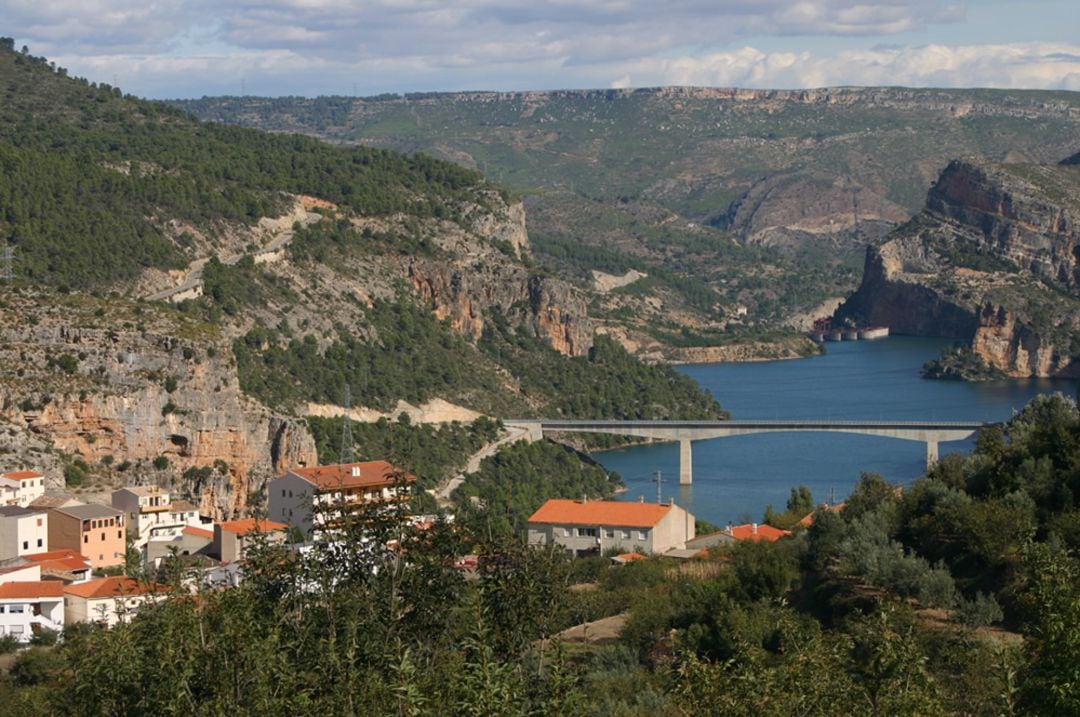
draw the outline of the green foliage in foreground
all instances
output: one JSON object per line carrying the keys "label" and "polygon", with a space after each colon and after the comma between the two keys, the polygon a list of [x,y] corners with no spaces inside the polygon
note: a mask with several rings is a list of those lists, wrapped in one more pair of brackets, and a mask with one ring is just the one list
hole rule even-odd
{"label": "green foliage in foreground", "polygon": [[[373,423],[352,422],[350,428],[354,450],[351,460],[387,460],[418,477],[420,487],[428,488],[450,478],[464,467],[469,456],[497,437],[501,427],[499,423],[485,417],[481,417],[466,425],[455,422],[436,426],[431,424],[414,425],[404,419],[392,422],[382,418]],[[309,416],[306,420],[315,440],[321,465],[336,463],[340,460],[344,419]]]}
{"label": "green foliage in foreground", "polygon": [[529,516],[549,498],[611,497],[621,481],[617,474],[609,475],[604,468],[571,448],[548,440],[533,442],[519,442],[504,447],[495,455],[484,460],[476,473],[470,474],[453,495],[459,504],[468,503],[471,498],[477,497],[487,509],[487,515],[504,529],[519,530],[523,529]]}
{"label": "green foliage in foreground", "polygon": [[[5,714],[31,716],[239,714],[402,715],[687,715],[1020,716],[1080,714],[1080,564],[1061,516],[1072,513],[1080,433],[1075,405],[1064,398],[1039,398],[999,432],[987,433],[972,456],[953,460],[901,495],[880,476],[866,475],[842,512],[819,511],[811,529],[779,543],[742,543],[689,563],[655,558],[619,568],[599,558],[570,562],[564,555],[525,546],[501,529],[506,504],[458,512],[457,521],[420,532],[395,511],[373,509],[343,522],[344,541],[316,548],[302,560],[288,560],[279,548],[256,545],[241,587],[168,600],[113,630],[72,626],[59,646],[23,651],[0,685]],[[625,616],[619,635],[608,645],[567,645],[545,640],[568,626],[613,615]],[[936,589],[952,572],[961,599],[979,584],[994,583],[971,610],[923,610],[945,592],[918,590],[923,577]],[[536,481],[526,471],[544,460],[528,453],[563,449],[544,444],[522,445],[505,466],[525,490]],[[1003,601],[1006,624],[1025,636],[972,628],[968,613],[994,617],[989,595]],[[452,564],[469,551],[479,557],[475,576],[468,578]],[[176,588],[183,574],[169,567],[162,577]],[[390,540],[402,546],[397,554],[383,548]]]}

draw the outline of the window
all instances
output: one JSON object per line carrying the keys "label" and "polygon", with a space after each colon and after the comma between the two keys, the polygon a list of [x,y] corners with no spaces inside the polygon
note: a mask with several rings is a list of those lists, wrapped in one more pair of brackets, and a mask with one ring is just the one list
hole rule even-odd
{"label": "window", "polygon": [[29,547],[29,542],[27,541],[23,541],[22,546],[23,550],[27,550]]}
{"label": "window", "polygon": [[623,531],[622,529],[622,538],[625,540],[629,540],[631,537],[631,531],[629,530],[624,529]]}
{"label": "window", "polygon": [[22,614],[25,610],[25,606],[22,604],[14,604],[9,606],[9,612],[13,614]]}
{"label": "window", "polygon": [[84,544],[87,543],[88,543],[88,535],[84,534]]}
{"label": "window", "polygon": [[605,532],[605,536],[610,539],[616,538],[615,537],[615,530],[612,528],[608,528]]}
{"label": "window", "polygon": [[286,491],[287,490],[283,489],[281,491],[281,496],[284,497],[286,496]]}
{"label": "window", "polygon": [[578,533],[579,537],[598,537],[599,532],[597,528],[579,528]]}
{"label": "window", "polygon": [[0,614],[2,614],[6,612],[6,606],[2,605],[0,605]]}
{"label": "window", "polygon": [[118,538],[120,539],[124,538],[123,537],[122,531],[118,531]]}
{"label": "window", "polygon": [[643,540],[647,540],[648,538],[648,531],[644,530],[639,530],[638,533],[638,539]]}
{"label": "window", "polygon": [[103,531],[101,534],[101,540],[104,541],[105,541],[106,537],[106,535]]}
{"label": "window", "polygon": [[98,559],[99,561],[103,561],[104,557],[103,554],[99,554],[99,558]]}
{"label": "window", "polygon": [[36,523],[37,527],[42,527],[43,523],[43,519],[41,518],[37,518]]}
{"label": "window", "polygon": [[42,546],[43,548],[43,540],[42,538],[38,538],[36,542],[37,547],[41,548]]}

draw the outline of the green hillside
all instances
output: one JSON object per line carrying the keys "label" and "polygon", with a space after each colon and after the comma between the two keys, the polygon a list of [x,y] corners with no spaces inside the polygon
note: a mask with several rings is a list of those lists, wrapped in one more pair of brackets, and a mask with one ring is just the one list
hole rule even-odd
{"label": "green hillside", "polygon": [[45,59],[15,52],[10,38],[0,43],[0,196],[0,237],[18,250],[18,275],[33,280],[84,287],[108,285],[133,278],[144,267],[177,267],[185,252],[168,230],[170,221],[189,223],[211,231],[227,221],[250,224],[283,208],[283,192],[318,196],[368,216],[403,212],[422,217],[456,217],[462,201],[484,202],[484,192],[494,189],[477,173],[427,157],[366,148],[340,149],[306,137],[274,135],[231,127],[203,124],[166,105],[138,100],[110,87],[72,78]]}

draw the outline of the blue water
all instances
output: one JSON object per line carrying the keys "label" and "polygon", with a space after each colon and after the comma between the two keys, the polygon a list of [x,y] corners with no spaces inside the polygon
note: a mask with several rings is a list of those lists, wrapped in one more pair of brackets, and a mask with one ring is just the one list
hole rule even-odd
{"label": "blue water", "polygon": [[[807,359],[753,363],[691,365],[680,369],[710,391],[736,419],[765,419],[995,421],[1007,419],[1036,395],[1061,390],[1073,396],[1076,384],[1067,380],[1014,380],[979,384],[921,379],[918,371],[924,362],[939,355],[948,340],[892,336],[884,340],[827,344],[828,354]],[[693,486],[678,486],[678,443],[652,444],[594,454],[606,468],[620,472],[629,490],[622,499],[656,501],[655,471],[661,471],[663,499],[671,497],[698,517],[717,523],[760,521],[767,503],[783,511],[792,486],[808,485],[817,501],[842,501],[858,481],[861,471],[876,471],[895,483],[908,483],[925,472],[925,445],[917,442],[837,433],[772,433],[698,441],[693,444]],[[941,455],[971,449],[971,441],[940,444]]]}

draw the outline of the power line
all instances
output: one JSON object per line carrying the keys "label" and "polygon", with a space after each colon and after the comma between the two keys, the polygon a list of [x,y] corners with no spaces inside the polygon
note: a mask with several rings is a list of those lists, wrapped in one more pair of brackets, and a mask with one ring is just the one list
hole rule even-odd
{"label": "power line", "polygon": [[350,414],[351,402],[351,394],[350,385],[346,383],[344,389],[343,408],[344,406],[344,416],[340,448],[339,463],[344,464],[351,462],[354,455],[353,442],[351,430],[351,418]]}

